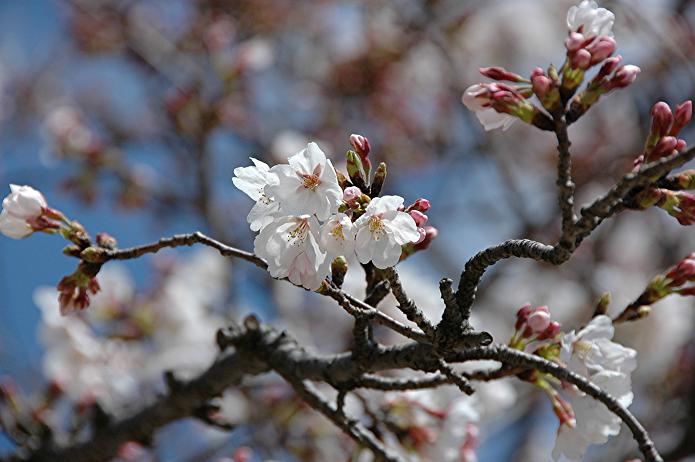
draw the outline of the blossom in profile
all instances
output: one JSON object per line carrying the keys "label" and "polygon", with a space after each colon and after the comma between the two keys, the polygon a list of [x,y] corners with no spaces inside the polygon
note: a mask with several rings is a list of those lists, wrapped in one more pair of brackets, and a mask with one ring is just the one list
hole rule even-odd
{"label": "blossom in profile", "polygon": [[298,216],[286,216],[278,218],[262,229],[254,242],[254,253],[268,262],[268,270],[273,278],[288,278],[293,284],[305,287],[310,290],[317,290],[328,273],[330,264],[325,253],[319,246],[319,223],[313,215],[302,215]]}
{"label": "blossom in profile", "polygon": [[0,212],[0,232],[8,237],[16,239],[20,239],[28,236],[35,231],[48,227],[49,222],[42,217],[47,210],[47,204],[45,198],[40,192],[29,186],[22,186],[10,184],[11,193],[2,200],[2,212]]}
{"label": "blossom in profile", "polygon": [[254,158],[250,158],[255,166],[243,167],[239,167],[234,169],[235,176],[232,180],[234,185],[257,203],[254,206],[248,214],[247,220],[250,225],[251,230],[258,231],[271,222],[277,216],[279,208],[279,204],[274,198],[267,195],[265,191],[267,185],[277,184],[278,180],[277,175],[270,172],[270,167],[265,163]]}
{"label": "blossom in profile", "polygon": [[506,130],[513,124],[516,119],[512,115],[497,111],[491,106],[490,102],[486,96],[488,92],[486,88],[483,84],[476,84],[467,88],[462,97],[462,101],[465,106],[474,113],[486,131],[493,130],[499,128]]}
{"label": "blossom in profile", "polygon": [[361,263],[371,262],[378,268],[382,269],[393,266],[399,261],[401,254],[401,246],[410,243],[416,243],[420,238],[415,221],[409,214],[399,210],[403,205],[404,199],[399,196],[384,196],[373,199],[366,208],[365,213],[354,222],[357,231],[356,236],[356,251],[358,258]]}
{"label": "blossom in profile", "polygon": [[614,14],[609,10],[604,8],[600,8],[596,2],[592,0],[583,0],[577,5],[570,8],[567,14],[567,26],[571,32],[578,32],[587,37],[604,36],[613,37],[612,29],[615,19]]}
{"label": "blossom in profile", "polygon": [[318,219],[322,221],[327,219],[336,212],[343,197],[343,191],[340,186],[333,165],[316,143],[310,142],[307,147],[289,158],[288,164],[272,166],[270,172],[277,175],[278,180],[277,184],[269,184],[265,189],[266,193],[280,201],[281,212],[286,215],[301,214],[315,214]]}
{"label": "blossom in profile", "polygon": [[[626,408],[632,403],[633,397],[631,386],[631,373],[636,367],[636,351],[612,341],[614,329],[611,319],[603,314],[593,318],[589,324],[578,332],[572,331],[562,337],[560,359],[571,371],[581,375],[615,398]],[[575,389],[571,389],[570,403],[575,417],[574,422],[562,423],[559,429],[553,454],[555,461],[562,455],[572,460],[581,460],[590,444],[605,444],[610,437],[619,434],[621,426],[621,420],[600,402]]]}

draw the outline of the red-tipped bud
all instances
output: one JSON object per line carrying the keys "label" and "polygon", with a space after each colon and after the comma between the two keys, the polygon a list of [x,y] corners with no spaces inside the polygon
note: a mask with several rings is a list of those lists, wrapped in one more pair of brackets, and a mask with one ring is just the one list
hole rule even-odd
{"label": "red-tipped bud", "polygon": [[671,155],[678,146],[678,140],[674,137],[670,136],[666,136],[661,138],[650,152],[647,157],[647,162],[652,162],[663,157]]}
{"label": "red-tipped bud", "polygon": [[583,34],[576,32],[571,32],[565,42],[566,49],[570,52],[574,52],[579,50],[584,44],[585,38]]}
{"label": "red-tipped bud", "polygon": [[651,130],[653,135],[660,137],[666,136],[671,128],[674,118],[671,110],[667,103],[660,101],[653,106],[651,111],[652,119],[652,126]]}
{"label": "red-tipped bud", "polygon": [[543,340],[555,338],[559,334],[561,330],[561,324],[556,321],[551,321],[547,327],[538,337],[539,340]]}
{"label": "red-tipped bud", "polygon": [[553,86],[552,80],[548,77],[544,75],[532,76],[532,86],[534,94],[541,100],[546,97],[546,96]]}
{"label": "red-tipped bud", "polygon": [[592,58],[591,53],[585,49],[580,49],[575,52],[572,56],[571,60],[571,64],[572,68],[577,69],[581,69],[585,70],[589,68],[591,64]]}
{"label": "red-tipped bud", "polygon": [[637,76],[641,71],[640,67],[633,65],[624,65],[617,69],[614,76],[611,79],[609,83],[609,88],[612,89],[619,88],[623,88],[628,86],[634,82]]}
{"label": "red-tipped bud", "polygon": [[351,144],[353,148],[357,153],[361,157],[365,157],[369,155],[371,148],[369,141],[366,137],[358,134],[352,134],[349,139]]}
{"label": "red-tipped bud", "polygon": [[604,63],[595,77],[592,81],[597,82],[601,80],[609,75],[615,71],[622,59],[623,58],[619,55],[606,59]]}
{"label": "red-tipped bud", "polygon": [[535,333],[540,333],[546,330],[550,323],[550,315],[547,310],[541,310],[537,309],[529,315],[527,320],[527,324],[531,329]]}
{"label": "red-tipped bud", "polygon": [[425,212],[429,210],[431,206],[431,205],[430,201],[424,198],[418,198],[414,203],[412,207],[413,210],[418,210],[421,212]]}
{"label": "red-tipped bud", "polygon": [[417,210],[411,210],[409,213],[412,218],[413,218],[415,222],[417,227],[422,227],[427,223],[428,219],[427,215],[426,215],[421,212]]}
{"label": "red-tipped bud", "polygon": [[516,314],[517,319],[515,325],[515,327],[517,330],[525,323],[529,316],[533,311],[530,303],[527,303],[520,307]]}
{"label": "red-tipped bud", "polygon": [[356,202],[362,195],[362,191],[358,187],[354,186],[346,187],[343,193],[343,201],[352,207]]}
{"label": "red-tipped bud", "polygon": [[588,49],[591,55],[591,65],[595,65],[605,60],[613,54],[616,48],[616,43],[614,39],[606,36],[602,36],[597,39]]}
{"label": "red-tipped bud", "polygon": [[414,248],[419,251],[419,250],[423,250],[427,248],[438,235],[438,229],[432,226],[424,226],[425,236],[423,240],[415,244]]}
{"label": "red-tipped bud", "polygon": [[682,139],[678,139],[677,142],[675,150],[679,152],[681,152],[687,149],[687,143],[686,141]]}
{"label": "red-tipped bud", "polygon": [[487,67],[478,69],[483,76],[496,80],[516,82],[528,82],[528,80],[517,74],[511,72],[501,67]]}
{"label": "red-tipped bud", "polygon": [[535,67],[531,73],[531,79],[533,79],[535,77],[545,75],[545,74],[544,70],[540,67]]}
{"label": "red-tipped bud", "polygon": [[691,254],[680,262],[667,273],[665,276],[673,281],[668,285],[671,287],[677,287],[683,284],[687,281],[695,279],[695,254]]}
{"label": "red-tipped bud", "polygon": [[688,100],[677,106],[675,113],[674,122],[670,134],[674,136],[678,134],[683,127],[689,123],[692,117],[692,101]]}

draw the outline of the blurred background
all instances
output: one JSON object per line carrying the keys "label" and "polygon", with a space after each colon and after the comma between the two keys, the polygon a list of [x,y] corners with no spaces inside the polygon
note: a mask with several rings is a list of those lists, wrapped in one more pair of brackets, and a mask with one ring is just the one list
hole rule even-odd
{"label": "blurred background", "polygon": [[[442,313],[436,283],[442,276],[457,278],[466,260],[479,250],[509,238],[526,237],[554,243],[560,228],[554,186],[556,150],[553,135],[518,122],[506,131],[486,132],[459,101],[464,88],[481,80],[478,67],[501,66],[520,74],[564,60],[565,14],[574,2],[551,0],[309,0],[1,0],[0,5],[0,185],[28,184],[44,192],[51,206],[80,221],[92,235],[108,231],[123,247],[150,242],[162,236],[199,230],[244,249],[253,249],[253,236],[245,221],[252,202],[231,184],[234,167],[249,165],[249,155],[276,164],[315,139],[340,169],[351,132],[369,137],[374,161],[387,161],[389,170],[384,192],[432,201],[428,222],[440,230],[432,246],[403,263],[403,278],[413,296],[436,320]],[[161,371],[171,368],[192,374],[205,368],[214,357],[213,333],[217,327],[251,312],[285,327],[303,342],[326,351],[341,351],[350,345],[350,318],[330,301],[271,279],[252,265],[226,261],[207,251],[179,250],[108,267],[100,277],[104,291],[80,322],[88,342],[78,351],[64,349],[57,333],[67,321],[56,318],[55,284],[74,270],[75,260],[60,254],[64,243],[56,236],[38,235],[18,242],[0,238],[0,374],[29,401],[52,381],[61,383],[74,403],[97,402],[113,414],[126,413],[140,391],[159,389]],[[602,225],[561,269],[526,261],[504,261],[485,276],[475,308],[475,327],[492,332],[497,342],[506,342],[512,332],[516,309],[526,302],[548,306],[568,330],[587,321],[603,291],[612,293],[611,313],[617,313],[640,294],[650,278],[695,250],[693,232],[656,208],[643,212],[626,212]],[[695,3],[688,0],[603,1],[616,15],[615,36],[623,61],[643,68],[635,85],[606,97],[570,129],[578,205],[589,201],[612,186],[630,168],[649,131],[649,109],[659,99],[675,105],[693,96],[695,85]],[[279,381],[253,382],[226,398],[227,419],[244,423],[231,432],[212,430],[197,422],[178,423],[158,433],[155,448],[121,454],[127,460],[193,461],[237,457],[241,446],[254,450],[250,460],[350,460],[350,445],[293,399]],[[632,406],[664,452],[674,449],[673,460],[695,460],[695,402],[693,300],[670,298],[656,305],[649,319],[617,328],[617,341],[637,349],[639,367],[633,376],[636,401]],[[510,381],[497,399],[508,405],[482,407],[480,461],[549,461],[557,423],[546,400],[521,382]],[[635,447],[625,428],[619,437],[588,455],[587,460],[624,460]],[[50,414],[57,427],[70,427],[74,409],[66,405]],[[361,268],[349,271],[348,287],[360,294]],[[14,451],[14,443],[0,434],[1,452]],[[258,400],[286,405],[259,410]],[[181,431],[197,437],[180,441]],[[691,142],[692,129],[681,136]]]}

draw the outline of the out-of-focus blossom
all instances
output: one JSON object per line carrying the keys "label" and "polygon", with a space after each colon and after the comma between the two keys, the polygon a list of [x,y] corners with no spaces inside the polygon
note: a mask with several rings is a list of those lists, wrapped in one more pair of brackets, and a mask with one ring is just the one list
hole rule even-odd
{"label": "out-of-focus blossom", "polygon": [[499,128],[506,130],[513,124],[516,119],[513,115],[500,112],[492,108],[486,98],[483,97],[487,92],[483,85],[479,84],[475,84],[466,89],[462,98],[463,103],[469,110],[473,111],[480,122],[486,131],[493,130]]}

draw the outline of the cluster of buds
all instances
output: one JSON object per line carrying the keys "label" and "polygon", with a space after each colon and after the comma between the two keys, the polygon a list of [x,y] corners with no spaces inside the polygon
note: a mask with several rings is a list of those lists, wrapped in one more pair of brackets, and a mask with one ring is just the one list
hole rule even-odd
{"label": "cluster of buds", "polygon": [[561,328],[560,323],[551,319],[551,315],[547,306],[541,306],[533,308],[529,302],[518,309],[516,317],[515,330],[509,342],[509,346],[523,351],[529,344],[538,341],[554,340],[560,332]]}
{"label": "cluster of buds", "polygon": [[638,193],[630,205],[630,207],[641,210],[654,206],[658,207],[666,211],[670,215],[677,219],[680,224],[684,226],[695,224],[695,195],[686,191],[674,191],[663,188],[650,187]]}
{"label": "cluster of buds", "polygon": [[431,205],[430,201],[424,198],[418,198],[415,202],[404,209],[415,221],[420,238],[417,242],[403,246],[403,252],[401,256],[401,261],[405,259],[416,252],[426,249],[438,235],[438,230],[433,226],[427,225],[428,217],[425,213],[430,209]]}
{"label": "cluster of buds", "polygon": [[678,134],[692,120],[692,101],[687,100],[676,107],[675,114],[666,102],[657,102],[652,108],[651,112],[652,120],[650,132],[645,143],[644,151],[636,160],[634,164],[635,170],[639,170],[643,164],[652,162],[671,155],[675,153],[684,151],[687,147],[685,140],[677,138]]}
{"label": "cluster of buds", "polygon": [[686,296],[695,296],[695,285],[689,284],[695,282],[695,252],[688,255],[665,273],[654,277],[639,297],[632,303],[618,316],[614,322],[620,322],[636,320],[646,316],[651,312],[650,306],[660,300],[670,295],[675,294]]}
{"label": "cluster of buds", "polygon": [[100,291],[100,286],[97,280],[95,272],[92,268],[93,264],[81,263],[73,274],[63,277],[56,287],[59,293],[59,306],[61,315],[66,315],[72,312],[82,310],[89,306],[90,302],[90,294],[95,295]]}
{"label": "cluster of buds", "polygon": [[473,111],[486,130],[501,128],[505,130],[517,119],[536,126],[542,129],[550,129],[552,124],[548,116],[528,100],[534,95],[530,80],[524,78],[499,67],[480,69],[481,75],[501,81],[521,82],[521,85],[514,86],[499,82],[475,84],[466,89],[462,98],[463,103],[469,110]]}
{"label": "cluster of buds", "polygon": [[49,207],[42,193],[28,186],[21,186],[10,184],[11,193],[2,200],[2,212],[0,212],[0,233],[14,239],[20,239],[28,236],[37,231],[49,233],[56,233],[67,220],[62,213]]}

